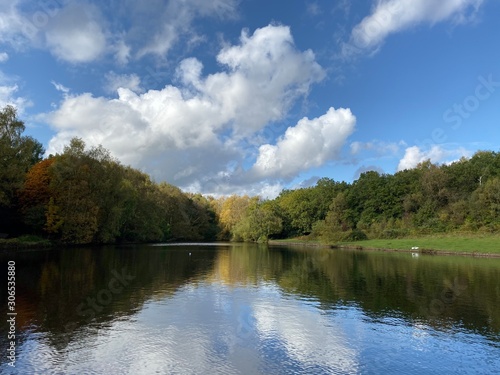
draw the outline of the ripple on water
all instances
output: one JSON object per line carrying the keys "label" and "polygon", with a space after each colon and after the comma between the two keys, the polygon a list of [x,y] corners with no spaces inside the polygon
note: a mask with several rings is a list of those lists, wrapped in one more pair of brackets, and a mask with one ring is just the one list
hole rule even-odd
{"label": "ripple on water", "polygon": [[[45,292],[33,306],[32,315],[41,326],[27,329],[20,340],[17,373],[31,374],[322,374],[379,373],[387,374],[454,373],[493,373],[500,368],[497,301],[495,282],[491,282],[486,294],[484,284],[494,279],[498,269],[487,263],[484,273],[472,261],[460,268],[462,274],[470,274],[466,290],[460,290],[460,297],[436,318],[420,313],[420,298],[427,306],[433,301],[435,280],[454,280],[457,271],[453,261],[432,259],[424,270],[406,267],[405,260],[388,254],[357,254],[355,264],[349,252],[334,252],[328,265],[316,262],[313,267],[302,268],[303,258],[314,254],[281,250],[273,252],[254,247],[227,247],[221,249],[205,246],[198,248],[142,248],[138,251],[85,251],[86,259],[75,258],[73,253],[57,252],[49,266],[40,261],[40,271],[35,261],[30,275],[44,274],[53,276],[44,281]],[[75,307],[109,286],[109,278],[98,269],[121,269],[125,266],[136,278],[91,322],[75,322],[76,329],[64,333],[47,316],[75,317]],[[72,269],[80,267],[82,260],[94,273],[75,275]],[[55,304],[60,295],[70,296],[76,294],[73,303]],[[367,285],[352,282],[353,274],[365,276]],[[31,294],[36,295],[41,282],[34,280]],[[326,272],[315,272],[315,267],[324,267]],[[482,281],[476,289],[472,280]],[[0,372],[9,374],[3,364]],[[420,288],[408,288],[416,283]]]}

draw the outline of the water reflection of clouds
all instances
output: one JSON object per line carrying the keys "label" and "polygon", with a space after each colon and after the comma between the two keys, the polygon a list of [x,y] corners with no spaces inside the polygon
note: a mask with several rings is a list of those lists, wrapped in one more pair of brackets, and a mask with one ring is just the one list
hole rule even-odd
{"label": "water reflection of clouds", "polygon": [[262,339],[273,339],[286,348],[287,355],[300,363],[302,368],[315,368],[320,369],[327,373],[357,373],[358,366],[355,349],[348,347],[349,338],[339,326],[331,326],[331,320],[314,307],[297,300],[281,299],[274,303],[270,303],[266,301],[260,301],[253,306],[257,328]]}
{"label": "water reflection of clouds", "polygon": [[203,374],[271,374],[294,373],[300,374],[329,373],[400,373],[417,374],[432,368],[433,373],[446,373],[450,368],[473,369],[479,363],[491,363],[488,368],[498,368],[498,347],[486,346],[483,336],[458,331],[451,335],[447,332],[437,331],[421,321],[408,322],[398,317],[372,318],[357,306],[337,306],[328,311],[320,309],[316,300],[284,293],[276,284],[264,283],[256,287],[228,285],[222,282],[185,285],[172,294],[146,302],[138,312],[127,319],[115,319],[104,326],[98,323],[85,326],[74,335],[67,346],[54,346],[47,333],[31,333],[20,348],[18,361],[23,373],[87,373],[152,374],[156,373]]}
{"label": "water reflection of clouds", "polygon": [[[140,311],[129,320],[117,320],[99,331],[97,335],[90,335],[77,343],[73,342],[65,349],[67,355],[47,358],[48,368],[59,368],[71,373],[112,373],[135,374],[170,373],[230,374],[241,373],[280,373],[289,369],[303,373],[320,372],[355,372],[357,367],[356,352],[347,345],[348,340],[338,327],[331,326],[327,317],[322,315],[320,310],[304,301],[293,300],[283,295],[277,286],[265,285],[260,288],[231,287],[220,283],[214,283],[182,288],[174,295],[146,303]],[[34,351],[41,353],[39,345]]]}

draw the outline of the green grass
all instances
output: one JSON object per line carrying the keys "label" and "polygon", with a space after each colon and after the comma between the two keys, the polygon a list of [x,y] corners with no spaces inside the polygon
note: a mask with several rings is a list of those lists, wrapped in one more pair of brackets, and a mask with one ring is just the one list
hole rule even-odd
{"label": "green grass", "polygon": [[302,236],[300,237],[291,238],[285,239],[281,239],[271,240],[268,242],[279,243],[284,243],[282,244],[291,243],[321,243],[319,240],[315,239],[311,239],[306,236]]}
{"label": "green grass", "polygon": [[5,249],[28,248],[36,248],[49,247],[53,244],[49,240],[41,238],[37,236],[31,235],[25,235],[16,238],[6,239],[0,239],[0,249]]}
{"label": "green grass", "polygon": [[299,237],[291,238],[287,239],[269,240],[268,244],[273,245],[293,245],[314,246],[330,246],[330,245],[320,241],[321,240],[315,239],[311,239],[306,236],[301,236]]}
{"label": "green grass", "polygon": [[361,246],[367,248],[405,250],[409,250],[413,247],[419,247],[419,250],[430,250],[454,252],[480,253],[491,254],[500,254],[500,234],[490,235],[484,235],[474,234],[468,235],[457,234],[453,235],[431,236],[422,237],[399,239],[377,239],[354,242],[343,243],[339,245],[358,247]]}
{"label": "green grass", "polygon": [[[410,250],[414,247],[418,247],[420,251],[425,250],[465,253],[500,254],[500,234],[459,233],[457,234],[449,234],[426,236],[421,236],[412,238],[394,239],[376,239],[352,242],[345,242],[329,245],[334,245],[358,248],[367,248],[391,250]],[[323,244],[317,240],[310,240],[306,237],[299,237],[282,240],[274,240],[269,242],[272,244],[291,244],[318,245]]]}

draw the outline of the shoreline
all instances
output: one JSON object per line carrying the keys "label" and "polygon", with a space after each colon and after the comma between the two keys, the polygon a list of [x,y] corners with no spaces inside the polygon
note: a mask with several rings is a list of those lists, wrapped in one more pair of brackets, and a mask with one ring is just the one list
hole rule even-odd
{"label": "shoreline", "polygon": [[[269,240],[267,245],[274,246],[297,246],[315,248],[324,248],[342,250],[375,251],[388,252],[397,252],[414,253],[422,255],[462,256],[476,258],[500,258],[500,252],[481,252],[476,250],[472,251],[436,249],[424,247],[416,249],[400,248],[390,248],[382,246],[363,246],[361,240],[360,244],[329,244],[318,242],[303,240],[291,240]],[[43,241],[37,242],[14,242],[8,243],[6,242],[0,243],[0,251],[6,252],[20,250],[45,250],[61,246],[69,248],[83,245],[67,245],[57,244],[52,242],[48,243]],[[96,246],[95,245],[86,245],[88,246]]]}
{"label": "shoreline", "polygon": [[437,250],[431,249],[420,249],[416,250],[406,249],[391,249],[368,247],[358,246],[330,245],[330,248],[335,249],[335,248],[340,249],[350,250],[371,251],[396,252],[400,252],[415,253],[423,255],[440,255],[451,256],[455,255],[458,256],[462,256],[484,258],[500,258],[500,254],[490,253],[482,253],[475,251],[470,252],[464,251]]}
{"label": "shoreline", "polygon": [[341,245],[343,244],[336,245],[307,241],[292,241],[288,242],[277,240],[269,240],[268,245],[291,246],[320,247],[325,248],[343,250],[373,251],[392,252],[397,252],[416,253],[420,255],[467,256],[465,257],[488,258],[500,258],[500,253],[484,253],[476,251],[463,251],[441,250],[427,248],[411,249],[392,249],[381,247],[374,247],[358,245]]}

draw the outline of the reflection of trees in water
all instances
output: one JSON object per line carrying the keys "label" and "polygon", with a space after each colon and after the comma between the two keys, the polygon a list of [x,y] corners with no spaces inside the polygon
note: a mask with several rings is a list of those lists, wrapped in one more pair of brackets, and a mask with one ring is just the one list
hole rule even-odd
{"label": "reflection of trees in water", "polygon": [[[56,349],[63,349],[82,328],[91,325],[96,328],[103,326],[116,319],[134,314],[150,298],[163,298],[172,294],[187,281],[196,282],[195,278],[213,268],[213,259],[216,254],[212,251],[193,251],[191,256],[184,250],[173,248],[164,251],[145,246],[129,247],[121,248],[105,247],[96,249],[88,248],[75,248],[58,251],[36,252],[16,255],[17,278],[18,322],[17,328],[20,338],[25,331],[48,332],[47,338]],[[115,281],[122,273],[134,278],[125,286]],[[7,328],[2,321],[0,328],[4,332]],[[2,300],[6,300],[6,295],[2,295]]]}
{"label": "reflection of trees in water", "polygon": [[500,332],[500,312],[497,307],[500,302],[500,264],[496,260],[455,257],[421,257],[417,260],[404,253],[367,253],[356,251],[311,251],[306,253],[297,251],[290,267],[280,279],[280,285],[285,289],[307,295],[316,295],[321,302],[338,303],[354,303],[362,307],[366,314],[376,317],[384,316],[388,313],[397,315],[402,314],[409,318],[424,319],[434,325],[441,326],[446,323],[458,324],[474,330]]}
{"label": "reflection of trees in water", "polygon": [[[443,329],[450,325],[461,325],[468,329],[496,335],[500,332],[500,265],[496,260],[453,257],[421,257],[413,260],[408,254],[394,253],[371,253],[318,249],[305,249],[269,248],[252,244],[239,244],[219,247],[151,247],[145,246],[89,248],[21,253],[16,255],[17,273],[18,333],[28,329],[48,333],[47,338],[56,349],[61,350],[84,329],[102,327],[117,319],[133,315],[147,301],[167,298],[187,283],[194,285],[209,282],[221,282],[227,285],[255,285],[260,282],[276,284],[285,292],[317,300],[327,310],[341,304],[354,304],[363,309],[364,313],[376,319],[390,315],[423,321]],[[121,284],[109,284],[122,271],[134,277],[127,286],[118,288]],[[81,314],[91,308],[88,298],[94,299],[98,305],[93,314]],[[6,333],[6,322],[1,322],[0,329]],[[1,290],[2,301],[6,301],[6,293]],[[0,347],[6,345],[2,337]]]}
{"label": "reflection of trees in water", "polygon": [[448,257],[426,256],[416,259],[405,253],[385,253],[302,248],[289,249],[280,247],[270,248],[245,245],[233,249],[218,252],[212,277],[228,284],[253,284],[260,280],[277,283],[285,292],[316,299],[326,308],[341,304],[354,304],[362,308],[367,315],[378,318],[388,315],[402,316],[408,319],[422,319],[433,326],[445,328],[451,325],[462,325],[466,328],[478,331],[500,332],[500,312],[497,307],[500,302],[500,263],[489,259],[474,259],[463,257]]}
{"label": "reflection of trees in water", "polygon": [[230,248],[223,248],[218,251],[213,271],[210,275],[209,280],[220,281],[228,285],[240,285],[255,284],[262,280],[269,281],[273,280],[276,275],[282,274],[283,264],[283,257],[279,254],[271,252],[266,245],[258,244],[241,243]]}

